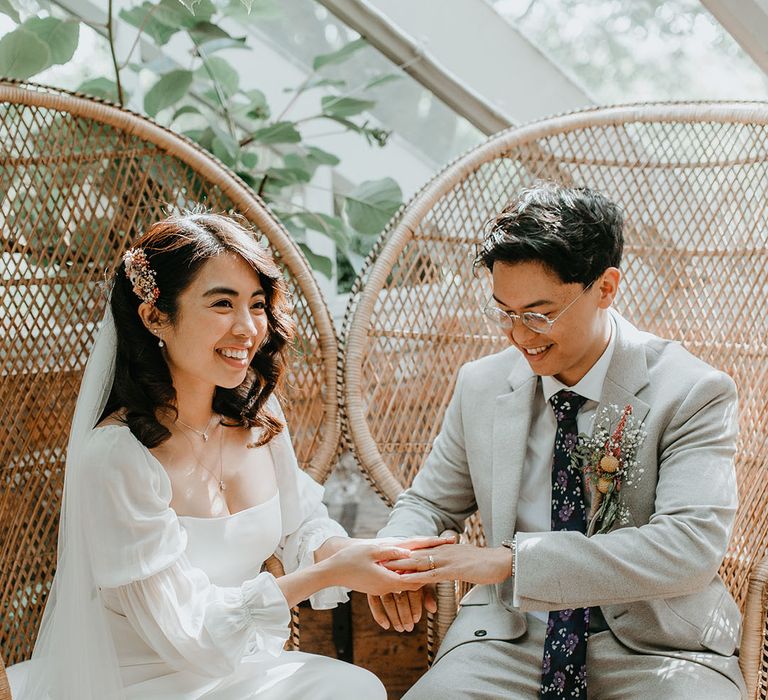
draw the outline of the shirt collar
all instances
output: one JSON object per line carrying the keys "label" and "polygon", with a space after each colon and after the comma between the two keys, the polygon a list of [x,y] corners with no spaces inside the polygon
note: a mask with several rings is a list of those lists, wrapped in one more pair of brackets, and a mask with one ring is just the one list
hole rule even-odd
{"label": "shirt collar", "polygon": [[566,389],[574,392],[588,399],[599,403],[602,393],[603,386],[613,354],[616,342],[616,330],[614,318],[609,314],[611,325],[611,333],[608,345],[600,357],[580,381],[572,387],[568,387],[553,376],[541,376],[542,385],[545,401],[549,401],[551,397],[559,391]]}

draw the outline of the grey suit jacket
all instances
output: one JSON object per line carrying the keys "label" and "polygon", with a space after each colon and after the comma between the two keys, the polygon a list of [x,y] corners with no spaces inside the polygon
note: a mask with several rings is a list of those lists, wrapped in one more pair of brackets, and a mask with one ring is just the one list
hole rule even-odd
{"label": "grey suit jacket", "polygon": [[[635,417],[648,433],[638,452],[638,464],[645,470],[634,486],[623,490],[631,521],[608,533],[588,537],[576,532],[518,533],[517,576],[498,585],[475,587],[462,602],[462,607],[441,648],[440,655],[461,643],[477,640],[475,630],[484,629],[483,639],[514,639],[526,631],[525,611],[600,606],[611,631],[625,646],[642,653],[682,656],[709,651],[728,658],[736,653],[741,614],[717,573],[729,539],[737,503],[733,463],[737,425],[736,389],[732,379],[689,354],[679,344],[639,331],[616,313],[617,342],[604,385],[601,405],[632,406]],[[539,381],[517,349],[512,348],[462,366],[440,433],[424,466],[409,489],[398,499],[382,536],[432,535],[448,528],[462,531],[464,519],[478,509],[491,547],[513,536],[534,394]],[[730,676],[739,674],[731,658],[721,670]],[[517,586],[520,608],[512,606],[513,585]]]}

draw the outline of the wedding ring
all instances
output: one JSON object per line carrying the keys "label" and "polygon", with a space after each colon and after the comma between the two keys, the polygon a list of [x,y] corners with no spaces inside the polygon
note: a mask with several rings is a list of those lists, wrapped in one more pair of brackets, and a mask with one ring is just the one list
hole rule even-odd
{"label": "wedding ring", "polygon": [[431,555],[428,555],[429,568],[430,570],[434,570],[436,568],[436,564],[433,555],[429,554]]}

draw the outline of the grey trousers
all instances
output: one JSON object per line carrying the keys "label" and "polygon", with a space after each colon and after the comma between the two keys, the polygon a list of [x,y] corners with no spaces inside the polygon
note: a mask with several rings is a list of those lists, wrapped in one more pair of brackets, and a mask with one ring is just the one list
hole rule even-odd
{"label": "grey trousers", "polygon": [[[412,687],[402,700],[450,700],[454,698],[470,700],[538,700],[545,631],[545,623],[528,615],[528,631],[523,637],[510,642],[494,640],[466,643],[449,651]],[[702,663],[681,659],[637,653],[625,647],[608,630],[590,635],[587,660],[588,676],[588,699],[593,700],[740,700],[745,697],[742,689],[721,673],[705,664],[713,654],[701,654]],[[722,661],[737,663],[736,659],[724,660],[718,656],[715,665]]]}

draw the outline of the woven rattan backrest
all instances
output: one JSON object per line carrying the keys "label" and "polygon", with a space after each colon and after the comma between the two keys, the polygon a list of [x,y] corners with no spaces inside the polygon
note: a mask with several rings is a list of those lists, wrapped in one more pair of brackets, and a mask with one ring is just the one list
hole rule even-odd
{"label": "woven rattan backrest", "polygon": [[[768,321],[768,105],[760,103],[633,106],[585,111],[502,132],[446,168],[394,218],[361,276],[347,314],[344,337],[345,357],[342,397],[345,431],[367,476],[390,503],[419,470],[438,431],[461,363],[507,347],[507,342],[479,312],[491,293],[487,278],[474,276],[471,267],[475,245],[486,221],[524,187],[541,178],[599,189],[622,205],[626,216],[625,278],[616,308],[636,325],[664,337],[679,340],[695,354],[734,377],[740,392],[740,434],[737,464],[741,503],[729,551],[721,572],[740,604],[744,602],[747,568],[764,554],[768,545],[768,408]],[[480,534],[476,522],[470,535]]]}
{"label": "woven rattan backrest", "polygon": [[339,426],[336,392],[337,343],[331,318],[304,257],[260,199],[220,163],[188,141],[140,117],[116,107],[42,87],[0,82],[0,338],[0,650],[7,665],[29,656],[55,566],[55,550],[67,434],[82,371],[105,301],[98,284],[128,245],[169,207],[201,203],[214,210],[240,213],[261,233],[281,263],[293,295],[299,337],[285,393],[287,417],[300,463],[319,481],[325,481],[338,447]]}

